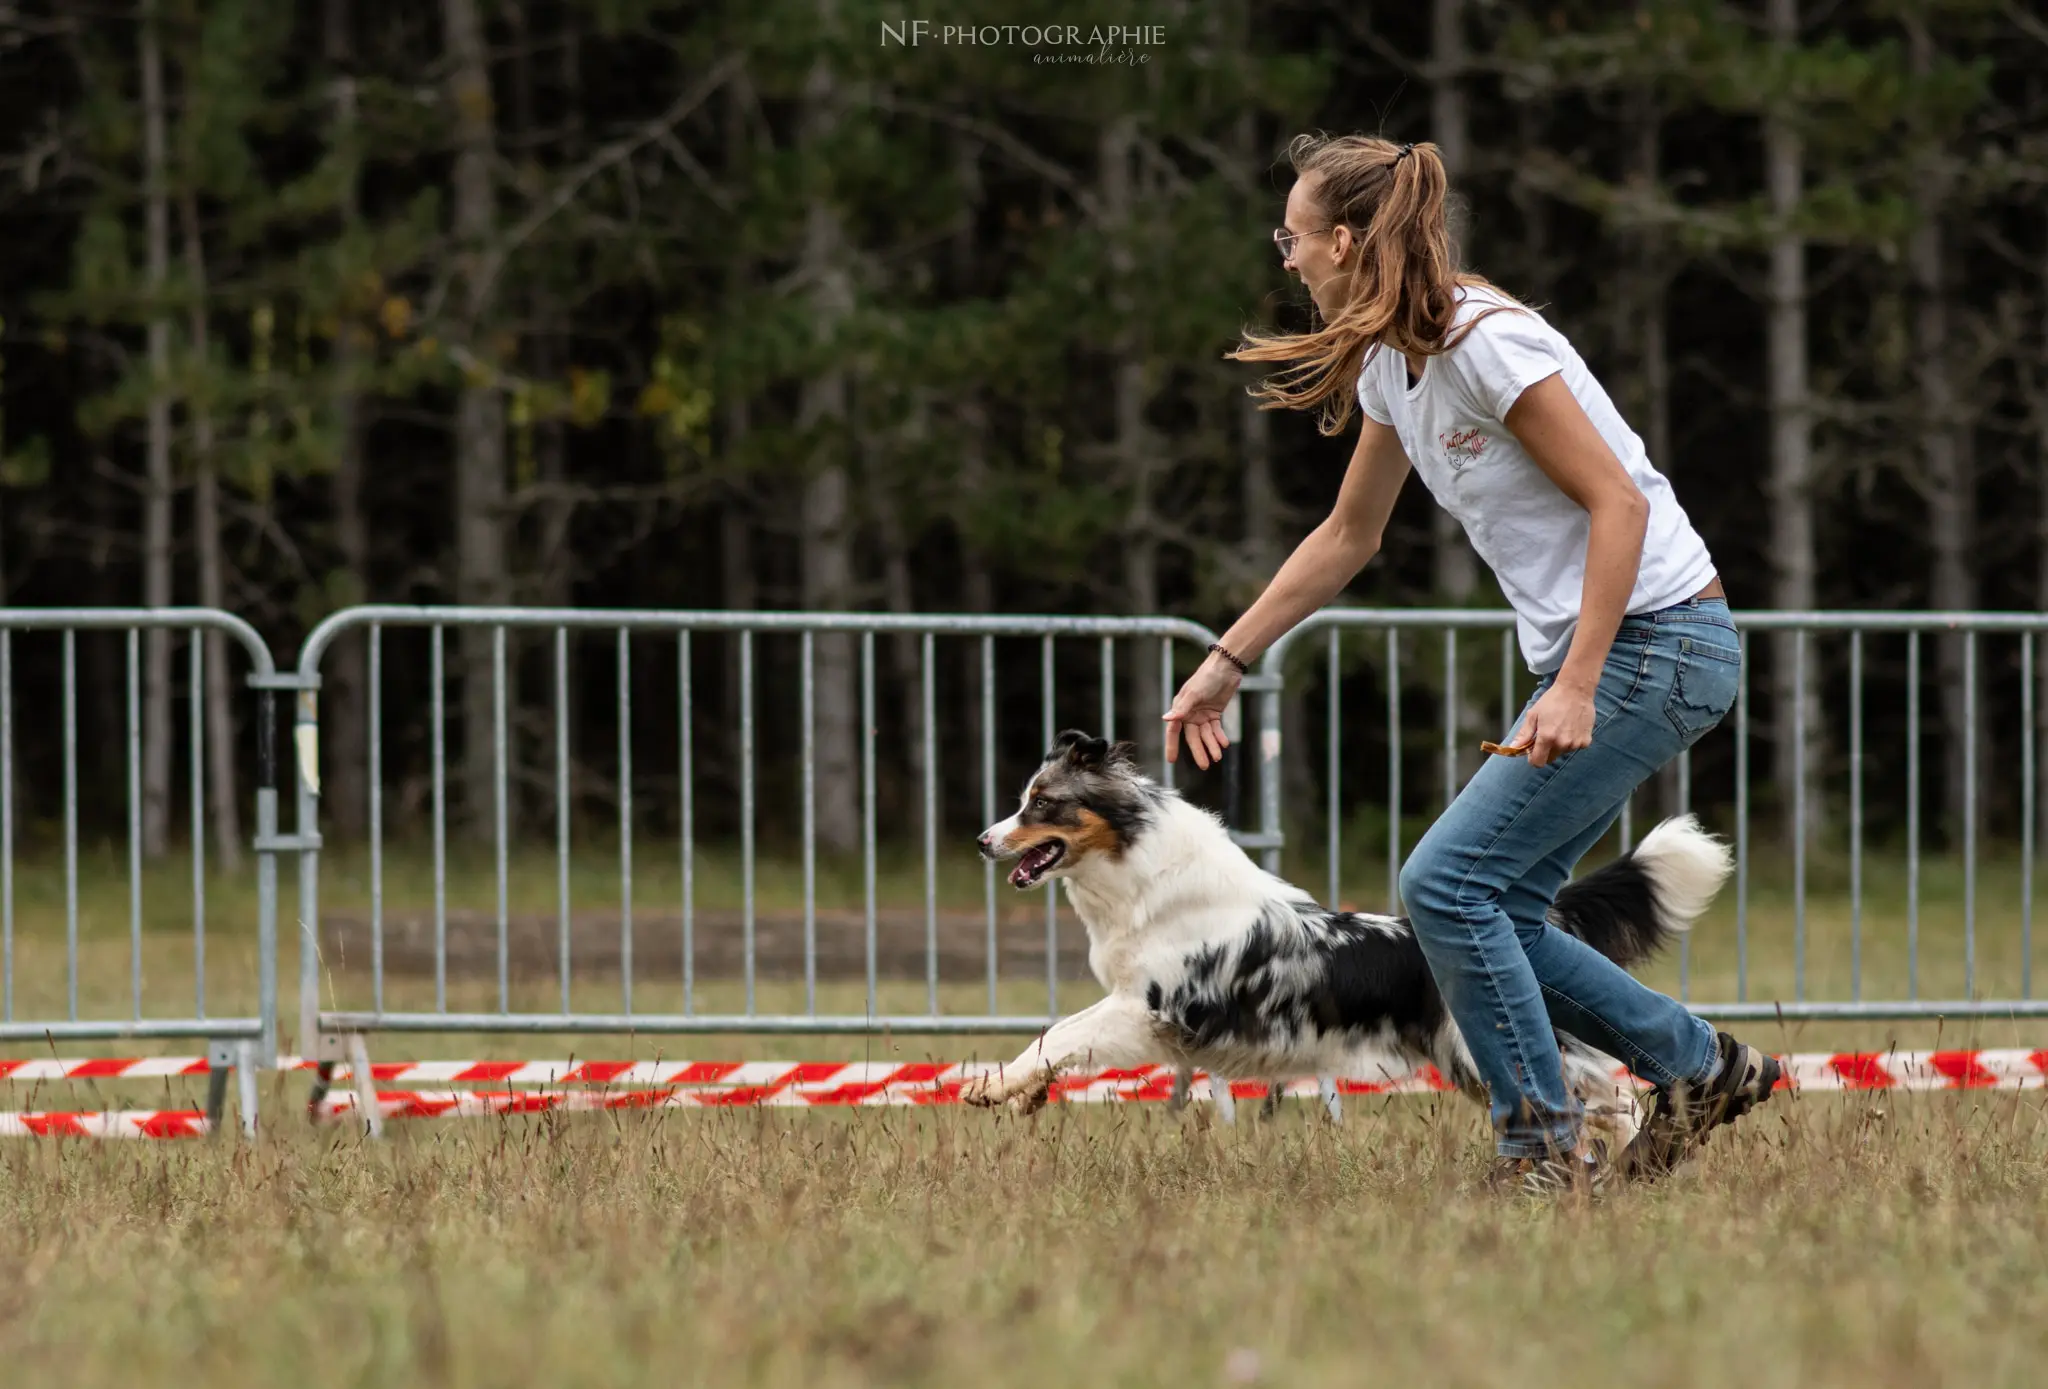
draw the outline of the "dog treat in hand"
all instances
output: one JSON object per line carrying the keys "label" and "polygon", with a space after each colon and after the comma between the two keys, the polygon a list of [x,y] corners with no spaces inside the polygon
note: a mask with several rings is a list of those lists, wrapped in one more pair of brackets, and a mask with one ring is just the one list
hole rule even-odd
{"label": "dog treat in hand", "polygon": [[1527,755],[1533,744],[1533,737],[1519,743],[1503,744],[1482,740],[1481,747],[1483,753],[1513,757]]}

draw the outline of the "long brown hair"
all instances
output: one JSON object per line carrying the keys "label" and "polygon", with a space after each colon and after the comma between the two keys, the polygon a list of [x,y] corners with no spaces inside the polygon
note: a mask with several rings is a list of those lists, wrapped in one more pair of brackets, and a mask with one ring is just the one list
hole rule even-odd
{"label": "long brown hair", "polygon": [[1459,287],[1495,288],[1482,277],[1456,269],[1445,215],[1449,184],[1437,145],[1428,142],[1402,146],[1374,136],[1300,135],[1289,144],[1289,156],[1298,178],[1315,177],[1314,198],[1332,227],[1349,226],[1360,251],[1347,302],[1332,319],[1298,335],[1246,329],[1241,346],[1226,355],[1236,360],[1291,364],[1251,389],[1264,408],[1318,409],[1321,434],[1342,432],[1351,417],[1357,378],[1372,351],[1381,348],[1426,358],[1453,349],[1479,318],[1511,305],[1489,306],[1451,335]]}

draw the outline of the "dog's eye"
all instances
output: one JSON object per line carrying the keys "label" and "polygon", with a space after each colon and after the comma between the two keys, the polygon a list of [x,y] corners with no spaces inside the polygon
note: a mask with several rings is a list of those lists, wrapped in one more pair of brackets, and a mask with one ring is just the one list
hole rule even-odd
{"label": "dog's eye", "polygon": [[1041,794],[1033,797],[1031,808],[1036,811],[1044,811],[1049,808],[1050,802],[1047,797]]}

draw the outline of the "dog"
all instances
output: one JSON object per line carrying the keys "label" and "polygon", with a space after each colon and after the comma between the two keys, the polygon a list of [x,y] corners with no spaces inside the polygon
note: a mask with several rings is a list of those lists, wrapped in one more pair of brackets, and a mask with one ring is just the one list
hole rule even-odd
{"label": "dog", "polygon": [[[1143,774],[1132,746],[1069,730],[1060,734],[1025,788],[1017,812],[982,832],[977,847],[988,860],[1015,861],[1007,880],[1021,891],[1061,879],[1088,933],[1090,968],[1107,996],[1052,1025],[1012,1062],[963,1086],[964,1102],[1031,1113],[1046,1102],[1052,1082],[1064,1072],[1154,1064],[1203,1069],[1213,1076],[1263,1079],[1364,1074],[1374,1065],[1402,1074],[1427,1062],[1463,1093],[1484,1105],[1485,1091],[1406,917],[1331,910],[1305,891],[1262,869],[1233,841],[1220,819]],[[1663,820],[1628,853],[1561,889],[1550,921],[1626,968],[1646,960],[1703,913],[1733,868],[1730,850],[1688,814]],[[1613,1058],[1568,1035],[1558,1034],[1567,1084],[1585,1108],[1587,1125],[1621,1153],[1643,1122],[1636,1091]]]}

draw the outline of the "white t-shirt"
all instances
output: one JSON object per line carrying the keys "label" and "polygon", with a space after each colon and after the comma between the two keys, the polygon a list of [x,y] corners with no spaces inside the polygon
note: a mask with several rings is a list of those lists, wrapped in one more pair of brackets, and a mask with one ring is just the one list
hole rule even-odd
{"label": "white t-shirt", "polygon": [[[1461,522],[1478,555],[1490,566],[1515,613],[1522,651],[1532,672],[1545,674],[1562,664],[1580,614],[1590,516],[1546,476],[1503,422],[1521,392],[1557,372],[1647,500],[1650,510],[1639,570],[1627,612],[1651,612],[1689,598],[1713,578],[1714,563],[1667,482],[1568,340],[1532,309],[1518,305],[1482,318],[1450,352],[1430,358],[1418,383],[1408,386],[1406,356],[1389,348],[1372,351],[1358,381],[1358,399],[1367,416],[1395,429],[1411,462],[1436,500]],[[1463,327],[1483,306],[1516,302],[1484,288],[1462,289],[1453,327]]]}

